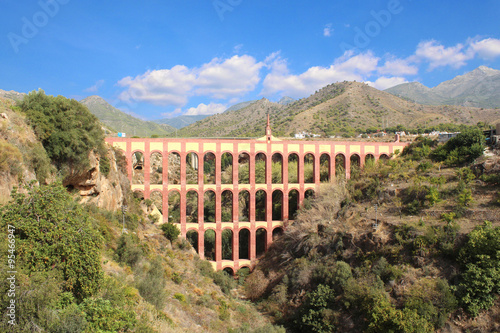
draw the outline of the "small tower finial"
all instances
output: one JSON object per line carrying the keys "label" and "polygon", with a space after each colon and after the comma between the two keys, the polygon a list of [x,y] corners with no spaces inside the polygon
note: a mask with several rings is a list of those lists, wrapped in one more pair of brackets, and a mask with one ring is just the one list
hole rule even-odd
{"label": "small tower finial", "polygon": [[268,142],[271,138],[271,133],[270,120],[270,116],[268,112],[267,117],[267,122],[266,131],[266,135]]}

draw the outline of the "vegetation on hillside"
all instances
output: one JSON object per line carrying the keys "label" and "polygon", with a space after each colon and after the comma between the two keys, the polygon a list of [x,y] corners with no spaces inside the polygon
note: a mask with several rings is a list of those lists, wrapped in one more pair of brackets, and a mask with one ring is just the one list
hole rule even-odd
{"label": "vegetation on hillside", "polygon": [[87,108],[75,100],[69,99],[62,96],[55,97],[46,95],[43,90],[30,92],[18,105],[19,109],[26,115],[28,122],[33,128],[37,137],[43,145],[49,157],[59,170],[67,172],[67,168],[80,170],[89,166],[89,153],[93,150],[99,151],[100,155],[105,155],[104,134],[97,118],[89,112]]}
{"label": "vegetation on hillside", "polygon": [[[443,148],[453,154],[454,149],[474,151],[478,141],[474,140],[476,129],[457,137],[449,144],[437,147],[436,142],[421,137],[404,151],[403,156],[379,163],[368,162],[364,170],[353,170],[351,180],[324,186],[320,194],[301,209],[296,219],[260,262],[245,284],[247,296],[258,304],[275,322],[283,325],[292,332],[433,332],[447,325],[463,330],[478,328],[484,331],[495,331],[499,329],[498,305],[500,288],[499,226],[500,207],[497,174],[474,174],[471,163],[477,156],[469,155],[465,160],[433,161],[434,156]],[[487,212],[496,224],[489,223],[477,215]]]}
{"label": "vegetation on hillside", "polygon": [[359,134],[372,133],[385,130],[389,132],[400,131],[415,133],[429,132],[434,129],[455,131],[461,125],[475,125],[479,122],[489,129],[489,124],[498,121],[499,111],[492,109],[484,109],[445,105],[441,106],[432,106],[416,104],[378,90],[363,83],[345,81],[326,86],[307,98],[303,98],[285,106],[263,99],[241,109],[211,116],[195,123],[180,130],[176,135],[183,137],[262,137],[267,115],[269,113],[274,136],[285,137],[304,132],[325,137],[333,136],[349,138]]}

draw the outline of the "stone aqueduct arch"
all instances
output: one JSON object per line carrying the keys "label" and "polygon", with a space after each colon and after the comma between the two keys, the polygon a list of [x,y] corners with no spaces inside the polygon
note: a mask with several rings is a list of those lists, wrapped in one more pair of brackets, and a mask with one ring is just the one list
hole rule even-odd
{"label": "stone aqueduct arch", "polygon": [[[134,173],[132,162],[134,153],[139,152],[144,156],[142,168],[143,172],[143,180],[131,185],[133,191],[141,191],[147,200],[155,190],[161,192],[163,223],[169,221],[169,194],[176,192],[180,194],[180,219],[179,225],[182,237],[193,231],[197,231],[197,244],[193,244],[201,258],[205,257],[205,234],[207,230],[215,230],[215,259],[211,262],[216,270],[229,269],[234,272],[243,267],[252,268],[257,257],[257,248],[266,250],[273,240],[273,236],[283,231],[289,221],[294,217],[290,216],[289,197],[298,197],[298,207],[302,203],[308,193],[319,190],[320,180],[334,181],[336,173],[336,156],[344,156],[345,177],[350,178],[351,157],[355,156],[358,163],[363,167],[367,158],[376,160],[387,158],[397,150],[402,151],[407,144],[399,142],[358,142],[281,140],[272,136],[268,125],[265,136],[258,139],[148,138],[106,138],[107,143],[123,150],[127,160],[128,177],[132,181]],[[209,190],[215,193],[215,222],[204,222],[204,197]],[[186,202],[188,192],[197,194],[197,222],[187,221]],[[232,230],[232,260],[223,259],[222,248],[222,235],[224,230]],[[151,182],[151,157],[153,153],[161,155],[162,170],[161,175],[162,181],[158,181],[158,173],[155,181]],[[204,172],[204,158],[209,152],[215,156],[215,180],[207,179]],[[228,221],[222,221],[222,193],[228,190],[232,195],[232,206]],[[265,193],[265,217],[256,221],[256,195],[260,190]],[[232,162],[229,176],[231,181],[222,182],[222,154],[231,154]],[[249,195],[248,208],[249,216],[240,220],[240,194],[246,191]],[[256,182],[256,156],[265,161],[265,181]],[[245,163],[249,165],[249,183],[239,183],[239,167]],[[279,197],[280,192],[282,197],[281,214],[275,211],[275,216],[281,215],[281,220],[273,220],[273,197]],[[271,164],[280,159],[281,167],[281,181],[273,181]],[[180,182],[169,182],[169,160],[180,172]],[[249,232],[248,253],[240,253],[240,236]],[[298,168],[297,175],[289,175],[289,158],[297,160]],[[304,170],[311,161],[313,165],[309,183],[305,181]],[[257,238],[265,238],[264,244],[257,244]],[[197,175],[189,172],[193,167],[198,168]],[[196,158],[185,159],[188,154],[195,154]],[[320,165],[320,161],[329,161],[328,166]],[[173,153],[177,154],[174,159],[168,157]],[[189,210],[196,211],[190,205]],[[178,177],[172,173],[170,177]]]}

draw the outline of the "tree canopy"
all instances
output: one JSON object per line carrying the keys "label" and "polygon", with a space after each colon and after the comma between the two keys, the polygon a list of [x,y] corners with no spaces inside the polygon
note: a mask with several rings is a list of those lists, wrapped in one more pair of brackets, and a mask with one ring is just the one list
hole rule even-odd
{"label": "tree canopy", "polygon": [[29,122],[38,138],[42,143],[48,155],[52,161],[60,170],[67,166],[78,169],[87,167],[89,163],[88,157],[91,150],[97,149],[103,156],[104,150],[104,134],[98,120],[86,107],[75,100],[66,98],[62,96],[47,96],[43,90],[31,91],[18,105],[22,112],[26,115]]}
{"label": "tree canopy", "polygon": [[92,225],[92,218],[72,198],[61,184],[53,184],[45,186],[26,188],[29,193],[25,194],[13,191],[10,203],[2,209],[0,228],[7,229],[7,225],[15,226],[16,241],[16,248],[18,263],[29,272],[54,271],[60,272],[64,280],[64,289],[73,293],[76,298],[80,300],[94,294],[98,289],[102,281],[103,274],[100,262],[100,251],[103,239]]}

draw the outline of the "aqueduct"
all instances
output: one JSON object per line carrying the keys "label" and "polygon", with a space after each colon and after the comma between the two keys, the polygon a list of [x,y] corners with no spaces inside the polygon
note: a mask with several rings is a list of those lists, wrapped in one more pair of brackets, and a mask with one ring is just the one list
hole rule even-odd
{"label": "aqueduct", "polygon": [[178,224],[183,237],[188,239],[201,257],[211,261],[215,269],[225,269],[234,272],[243,267],[253,268],[256,258],[266,250],[273,240],[294,217],[295,212],[305,199],[318,191],[322,182],[332,182],[339,173],[349,179],[353,166],[363,167],[366,161],[388,158],[398,150],[402,151],[407,144],[399,142],[366,142],[283,140],[272,136],[268,120],[265,137],[255,139],[161,138],[106,138],[107,142],[115,147],[122,149],[127,159],[127,170],[133,191],[140,191],[145,199],[154,199],[163,219],[160,223],[170,221]]}

